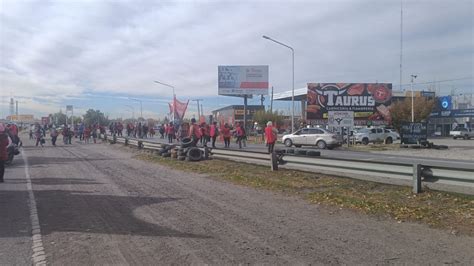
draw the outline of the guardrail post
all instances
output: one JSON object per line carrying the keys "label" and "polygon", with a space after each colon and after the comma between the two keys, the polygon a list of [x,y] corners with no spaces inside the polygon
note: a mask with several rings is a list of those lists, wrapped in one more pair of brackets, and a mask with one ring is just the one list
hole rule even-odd
{"label": "guardrail post", "polygon": [[278,159],[276,155],[276,153],[274,150],[270,155],[271,166],[271,170],[273,171],[277,171],[278,169]]}
{"label": "guardrail post", "polygon": [[421,180],[422,170],[422,165],[420,164],[413,164],[413,192],[416,193],[420,193],[422,190],[422,184]]}

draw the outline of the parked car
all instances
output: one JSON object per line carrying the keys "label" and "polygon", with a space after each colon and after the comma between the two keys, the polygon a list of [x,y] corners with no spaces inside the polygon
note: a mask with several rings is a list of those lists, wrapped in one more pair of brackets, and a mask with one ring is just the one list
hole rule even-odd
{"label": "parked car", "polygon": [[469,139],[472,137],[474,137],[474,132],[472,129],[468,128],[456,127],[454,130],[450,131],[450,136],[452,136],[454,140],[455,139],[460,138]]}
{"label": "parked car", "polygon": [[321,149],[332,149],[336,147],[341,146],[342,142],[340,135],[337,135],[327,130],[320,128],[303,128],[292,133],[283,136],[282,141],[287,147],[296,146],[294,147],[309,146],[316,146]]}
{"label": "parked car", "polygon": [[386,129],[382,128],[364,128],[359,130],[354,133],[354,138],[356,143],[360,143],[366,145],[370,143],[379,143],[384,142],[382,143],[390,144],[399,137],[395,133],[391,132],[386,132]]}

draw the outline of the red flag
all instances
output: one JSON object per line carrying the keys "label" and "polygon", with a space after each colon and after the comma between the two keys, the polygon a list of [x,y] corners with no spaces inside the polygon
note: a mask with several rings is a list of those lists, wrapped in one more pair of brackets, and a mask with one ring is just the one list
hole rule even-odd
{"label": "red flag", "polygon": [[174,114],[174,118],[179,120],[183,119],[184,116],[188,106],[189,100],[185,103],[183,103],[177,100],[175,95],[174,98],[173,103],[169,104],[171,113]]}

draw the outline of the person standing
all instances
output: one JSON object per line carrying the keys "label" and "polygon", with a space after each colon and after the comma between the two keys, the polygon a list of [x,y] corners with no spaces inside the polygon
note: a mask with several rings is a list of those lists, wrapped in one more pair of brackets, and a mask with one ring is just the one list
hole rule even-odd
{"label": "person standing", "polygon": [[58,134],[58,133],[55,126],[53,126],[50,131],[51,141],[51,142],[53,146],[56,146],[56,142]]}
{"label": "person standing", "polygon": [[174,127],[172,122],[170,122],[168,126],[166,128],[166,132],[168,139],[168,141],[169,143],[173,143],[173,140],[175,136],[175,132]]}
{"label": "person standing", "polygon": [[212,125],[210,127],[210,133],[212,148],[216,148],[215,144],[218,134],[217,122],[214,121]]}
{"label": "person standing", "polygon": [[230,148],[230,142],[231,134],[229,126],[226,122],[225,124],[221,131],[222,131],[223,138],[224,140],[225,148]]}
{"label": "person standing", "polygon": [[42,141],[43,136],[40,125],[38,124],[36,124],[35,127],[35,134],[36,142],[35,146],[38,146],[38,144],[42,144],[40,145],[43,146]]}
{"label": "person standing", "polygon": [[0,183],[3,183],[4,181],[5,163],[8,159],[8,147],[11,143],[12,141],[9,136],[6,128],[3,123],[0,123]]}
{"label": "person standing", "polygon": [[275,143],[277,139],[277,133],[278,133],[277,129],[273,127],[273,125],[271,121],[269,121],[267,122],[267,126],[265,129],[265,135],[266,141],[268,148],[268,153],[273,153]]}
{"label": "person standing", "polygon": [[84,141],[85,144],[89,143],[90,138],[90,134],[91,130],[90,126],[85,126],[83,133],[83,137]]}
{"label": "person standing", "polygon": [[191,119],[191,124],[189,130],[188,137],[192,139],[193,141],[193,146],[196,146],[198,141],[201,139],[202,135],[202,133],[200,127],[197,125],[195,117]]}

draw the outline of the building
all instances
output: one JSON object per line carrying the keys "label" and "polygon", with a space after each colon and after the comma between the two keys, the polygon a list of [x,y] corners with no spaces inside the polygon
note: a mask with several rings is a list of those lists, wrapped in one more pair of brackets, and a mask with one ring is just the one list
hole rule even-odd
{"label": "building", "polygon": [[445,96],[440,96],[436,98],[437,102],[435,109],[429,116],[428,132],[430,135],[445,136],[449,136],[450,131],[456,127],[474,128],[474,101],[473,94],[466,94],[462,95],[457,95],[453,96],[449,95]]}
{"label": "building", "polygon": [[[238,122],[244,123],[244,105],[231,105],[212,111],[213,119],[215,121],[222,124],[227,123],[232,125]],[[253,115],[258,111],[264,111],[265,107],[261,105],[247,105],[247,124],[253,122]]]}

